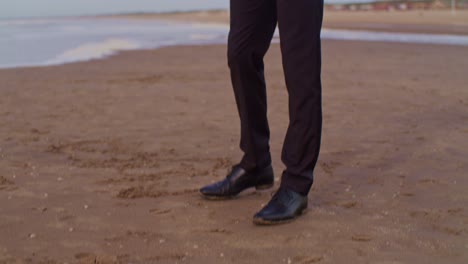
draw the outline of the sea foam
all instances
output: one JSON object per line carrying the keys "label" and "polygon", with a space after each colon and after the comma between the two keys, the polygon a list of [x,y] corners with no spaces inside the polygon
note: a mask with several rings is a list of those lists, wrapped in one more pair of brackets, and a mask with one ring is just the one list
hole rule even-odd
{"label": "sea foam", "polygon": [[47,61],[43,64],[48,65],[60,64],[101,58],[109,56],[114,54],[119,51],[139,49],[141,45],[131,40],[123,39],[108,39],[101,42],[90,43],[86,43],[79,46],[66,51],[51,59]]}

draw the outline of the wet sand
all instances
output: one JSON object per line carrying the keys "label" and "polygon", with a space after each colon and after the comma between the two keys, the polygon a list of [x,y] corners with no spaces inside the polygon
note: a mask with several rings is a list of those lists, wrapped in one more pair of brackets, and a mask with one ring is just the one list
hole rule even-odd
{"label": "wet sand", "polygon": [[[266,203],[274,189],[262,192],[248,191],[234,200],[221,202],[203,200],[196,191],[201,185],[224,178],[227,170],[241,158],[238,146],[239,123],[225,58],[226,46],[183,46],[144,51],[129,51],[106,59],[49,67],[0,70],[0,263],[381,263],[466,263],[468,259],[468,161],[468,91],[467,87],[468,47],[341,41],[323,41],[323,93],[324,115],[323,145],[307,214],[291,224],[272,227],[257,227],[252,224],[252,215]],[[279,48],[275,43],[266,57],[272,156],[277,179],[283,168],[280,159],[281,146],[287,126],[287,94],[284,85]]]}

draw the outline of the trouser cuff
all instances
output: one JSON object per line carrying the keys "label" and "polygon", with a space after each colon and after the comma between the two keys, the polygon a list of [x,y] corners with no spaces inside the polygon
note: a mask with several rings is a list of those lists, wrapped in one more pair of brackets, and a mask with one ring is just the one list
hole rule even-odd
{"label": "trouser cuff", "polygon": [[291,190],[299,193],[302,195],[307,196],[311,188],[313,183],[313,179],[306,177],[296,175],[292,175],[285,172],[283,172],[281,180],[281,187],[287,188]]}

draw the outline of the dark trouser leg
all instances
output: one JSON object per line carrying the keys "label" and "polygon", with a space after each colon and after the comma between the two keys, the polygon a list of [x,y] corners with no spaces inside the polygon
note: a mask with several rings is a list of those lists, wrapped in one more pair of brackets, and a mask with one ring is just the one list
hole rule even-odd
{"label": "dark trouser leg", "polygon": [[228,62],[231,72],[231,78],[241,123],[241,134],[240,147],[244,154],[240,166],[247,170],[266,167],[272,163],[269,148],[269,128],[267,118],[267,105],[263,58],[269,47],[277,23],[276,12],[276,0],[231,0],[230,5],[231,23],[228,44]]}
{"label": "dark trouser leg", "polygon": [[321,53],[320,36],[323,14],[323,0],[277,0],[278,19],[284,70],[289,97],[289,115],[290,121],[283,147],[282,159],[287,169],[283,172],[281,185],[307,196],[313,181],[313,171],[318,159],[321,139],[322,116],[321,101]]}

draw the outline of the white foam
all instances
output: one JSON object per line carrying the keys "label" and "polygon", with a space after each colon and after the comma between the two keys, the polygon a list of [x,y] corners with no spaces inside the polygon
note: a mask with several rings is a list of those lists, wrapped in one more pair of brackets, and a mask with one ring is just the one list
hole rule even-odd
{"label": "white foam", "polygon": [[137,43],[133,41],[124,39],[108,39],[101,42],[91,43],[87,43],[66,51],[52,59],[45,62],[46,65],[60,64],[72,62],[81,61],[106,57],[116,53],[116,52],[126,50],[133,50],[142,47]]}

